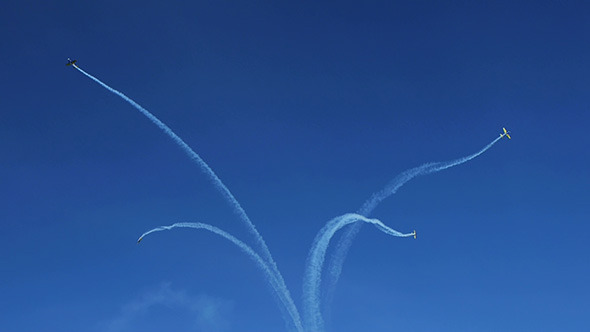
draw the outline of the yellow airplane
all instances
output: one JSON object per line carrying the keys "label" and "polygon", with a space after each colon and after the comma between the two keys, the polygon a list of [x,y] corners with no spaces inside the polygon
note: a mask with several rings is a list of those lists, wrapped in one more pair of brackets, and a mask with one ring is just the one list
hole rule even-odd
{"label": "yellow airplane", "polygon": [[509,140],[510,138],[511,140],[511,136],[509,135],[510,131],[508,131],[504,128],[503,127],[503,132],[500,136],[500,137],[507,136]]}
{"label": "yellow airplane", "polygon": [[137,242],[138,244],[142,241],[143,237],[140,237]]}
{"label": "yellow airplane", "polygon": [[416,231],[415,229],[413,233],[414,239],[416,239]]}
{"label": "yellow airplane", "polygon": [[76,60],[71,60],[69,57],[68,59],[68,63],[65,65],[68,66],[72,65],[77,66],[74,64],[78,61]]}

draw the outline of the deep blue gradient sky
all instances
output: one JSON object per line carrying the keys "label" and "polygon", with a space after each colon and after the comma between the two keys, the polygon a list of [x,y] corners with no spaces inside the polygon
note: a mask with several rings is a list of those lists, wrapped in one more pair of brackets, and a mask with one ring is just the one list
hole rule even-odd
{"label": "deep blue gradient sky", "polygon": [[67,57],[77,58],[81,68],[128,95],[169,125],[208,162],[239,200],[267,242],[297,305],[301,306],[301,282],[307,254],[316,232],[331,218],[357,210],[362,203],[402,171],[430,161],[445,161],[471,154],[498,137],[503,126],[513,131],[513,140],[502,140],[474,161],[442,172],[414,179],[378,207],[372,215],[400,232],[418,231],[418,240],[392,238],[365,225],[346,261],[329,322],[332,331],[587,331],[590,324],[589,155],[590,97],[590,6],[581,2],[413,2],[215,1],[171,2],[143,1],[5,1],[0,4],[1,75],[0,104],[0,222],[0,331],[285,331],[285,324],[261,273],[242,253],[226,241],[203,231],[184,230],[156,233],[137,245],[136,238],[148,229],[181,221],[208,222],[252,244],[252,238],[205,176],[174,143],[132,107],[65,64]]}

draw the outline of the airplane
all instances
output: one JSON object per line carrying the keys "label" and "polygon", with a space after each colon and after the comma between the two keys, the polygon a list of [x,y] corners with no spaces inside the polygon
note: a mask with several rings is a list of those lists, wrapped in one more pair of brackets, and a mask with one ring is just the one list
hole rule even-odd
{"label": "airplane", "polygon": [[501,136],[499,137],[507,136],[509,140],[510,138],[511,140],[511,136],[509,135],[510,131],[507,131],[504,127],[503,129],[503,133],[499,135]]}
{"label": "airplane", "polygon": [[144,237],[140,237],[137,242],[138,245],[142,240],[143,238]]}
{"label": "airplane", "polygon": [[414,239],[416,239],[416,231],[415,229],[413,233]]}
{"label": "airplane", "polygon": [[69,57],[68,60],[68,64],[67,62],[66,66],[74,65],[75,67],[75,62],[76,64],[77,60],[71,60]]}

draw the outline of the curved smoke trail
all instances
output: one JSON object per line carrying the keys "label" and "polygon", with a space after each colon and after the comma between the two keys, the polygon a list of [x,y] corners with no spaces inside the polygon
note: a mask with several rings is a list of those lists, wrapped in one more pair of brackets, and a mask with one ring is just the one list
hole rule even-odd
{"label": "curved smoke trail", "polygon": [[352,223],[361,222],[373,224],[380,230],[388,235],[400,237],[407,237],[414,236],[414,233],[401,233],[390,228],[385,225],[378,219],[370,219],[358,214],[349,213],[335,218],[331,220],[319,231],[314,240],[308,256],[305,273],[303,287],[304,321],[307,331],[319,332],[324,329],[320,306],[319,290],[321,283],[321,274],[327,248],[331,239],[338,230],[347,225]]}
{"label": "curved smoke trail", "polygon": [[275,275],[268,265],[252,248],[229,233],[209,224],[201,223],[192,223],[183,222],[179,223],[176,223],[169,226],[161,226],[148,231],[142,234],[139,239],[142,239],[146,236],[152,233],[161,231],[170,230],[174,228],[185,228],[204,229],[220,236],[228,240],[234,244],[250,258],[255,262],[259,269],[263,272],[271,286],[275,291],[287,314],[291,319],[294,326],[297,331],[303,332],[300,318],[296,307],[288,291],[286,293],[282,291],[283,284],[281,280],[277,279]]}
{"label": "curved smoke trail", "polygon": [[145,116],[157,126],[175,142],[193,161],[197,163],[202,170],[209,178],[217,189],[227,200],[233,208],[234,211],[246,225],[251,234],[254,236],[258,246],[262,252],[262,255],[272,271],[280,285],[280,291],[290,297],[288,290],[273,258],[264,240],[242,207],[233,195],[214,172],[196,152],[165,124],[150,112],[118,90],[112,88],[95,77],[86,72],[74,64],[73,67],[109,91],[125,100]]}
{"label": "curved smoke trail", "polygon": [[[327,248],[331,239],[339,229],[349,224],[354,224],[347,229],[338,243],[329,268],[328,288],[326,302],[329,307],[347,253],[363,222],[373,224],[380,230],[389,235],[401,237],[413,237],[414,233],[403,234],[388,227],[376,219],[369,219],[363,216],[369,215],[379,203],[394,193],[407,182],[416,176],[429,174],[462,164],[480,155],[504,136],[500,136],[479,151],[466,157],[447,162],[429,163],[403,172],[382,190],[372,195],[359,210],[359,214],[348,214],[332,219],[320,231],[316,237],[309,254],[304,280],[303,291],[305,311],[304,316],[306,328],[311,332],[318,332],[324,330],[324,323],[320,308],[320,298],[319,291],[321,284],[321,276]],[[226,199],[254,237],[259,248],[262,252],[262,257],[255,252],[252,248],[228,233],[208,224],[198,223],[177,223],[170,226],[164,226],[153,229],[143,234],[141,238],[151,233],[179,227],[185,227],[203,229],[210,231],[223,237],[235,244],[253,260],[264,273],[279,299],[297,331],[304,331],[299,314],[275,262],[264,240],[239,203],[234,196],[202,158],[165,124],[144,108],[122,93],[110,87],[95,77],[81,69],[73,63],[73,67],[111,92],[117,95],[132,105],[157,126],[188,154],[190,158],[200,166],[202,170],[210,179],[218,190]]]}
{"label": "curved smoke trail", "polygon": [[[490,148],[504,136],[501,135],[477,152],[467,156],[452,161],[429,163],[404,171],[396,177],[383,189],[373,194],[362,206],[358,211],[359,214],[367,216],[376,208],[381,201],[396,193],[399,188],[415,177],[429,174],[441,171],[462,164],[475,158],[482,154]],[[355,237],[361,229],[363,223],[357,222],[347,228],[339,240],[331,259],[328,271],[326,298],[326,309],[331,305],[336,285],[339,279],[344,261]],[[319,288],[314,291],[319,294]]]}

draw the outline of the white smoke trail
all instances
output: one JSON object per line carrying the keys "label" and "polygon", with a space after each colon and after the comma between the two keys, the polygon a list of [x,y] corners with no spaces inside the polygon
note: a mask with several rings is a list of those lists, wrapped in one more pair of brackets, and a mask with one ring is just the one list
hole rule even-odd
{"label": "white smoke trail", "polygon": [[[405,171],[400,174],[396,177],[382,190],[373,194],[363,205],[357,213],[368,217],[381,201],[396,193],[398,189],[410,180],[418,176],[425,175],[441,171],[462,164],[475,158],[482,154],[490,148],[504,136],[499,136],[490,143],[477,152],[465,157],[445,162],[428,163]],[[362,227],[363,223],[358,222],[353,224],[345,230],[343,235],[339,240],[330,262],[328,272],[325,306],[327,311],[331,305],[336,285],[339,279],[345,259],[354,239]],[[314,291],[318,293],[319,289]]]}
{"label": "white smoke trail", "polygon": [[363,205],[359,210],[359,214],[366,215],[370,214],[379,203],[396,192],[400,187],[413,178],[417,176],[424,175],[437,172],[462,164],[475,158],[482,154],[503,137],[501,136],[493,140],[493,141],[477,152],[471,155],[451,161],[444,162],[430,163],[408,170],[402,173],[393,180],[382,190],[372,195],[372,197],[366,202]]}
{"label": "white smoke trail", "polygon": [[140,105],[119,91],[112,88],[93,76],[89,74],[74,64],[76,69],[111,92],[117,95],[129,103],[138,110],[169,136],[174,142],[182,148],[185,152],[203,171],[210,179],[217,188],[233,207],[234,211],[244,222],[257,241],[261,249],[266,260],[270,263],[273,268],[274,273],[279,274],[273,259],[267,246],[263,239],[239,203],[228,189],[214,172],[196,152],[165,124],[152,114]]}
{"label": "white smoke trail", "polygon": [[[462,164],[480,155],[503,137],[501,135],[481,150],[469,156],[448,162],[430,163],[405,171],[397,177],[384,189],[374,194],[361,208],[358,214],[347,214],[333,219],[327,223],[317,235],[311,248],[304,278],[303,292],[305,312],[305,324],[309,332],[320,332],[325,328],[320,307],[320,298],[319,291],[321,284],[321,275],[326,251],[331,239],[339,229],[349,224],[354,224],[346,230],[340,241],[332,258],[328,283],[328,296],[327,303],[329,303],[339,278],[344,260],[351,245],[362,224],[360,221],[373,224],[380,230],[389,235],[401,237],[413,237],[414,233],[403,234],[388,227],[376,219],[368,219],[362,215],[369,215],[379,203],[394,193],[407,182],[416,176],[429,174]],[[207,224],[197,223],[180,223],[156,228],[144,233],[140,239],[153,232],[167,230],[177,227],[188,227],[208,230],[225,238],[235,244],[253,260],[264,273],[279,299],[297,331],[303,331],[299,314],[281,275],[264,240],[239,203],[233,195],[212,170],[188,145],[165,124],[144,108],[122,93],[110,87],[98,79],[84,71],[74,64],[73,67],[111,92],[117,95],[129,103],[160,128],[195,161],[208,176],[220,193],[228,200],[234,211],[246,225],[248,229],[254,237],[259,248],[262,252],[262,257],[243,242],[218,228]]]}
{"label": "white smoke trail", "polygon": [[258,267],[264,274],[267,280],[275,292],[291,320],[292,324],[289,324],[289,320],[285,319],[288,325],[294,326],[297,331],[303,332],[300,318],[296,307],[288,291],[284,292],[282,280],[277,279],[276,276],[265,261],[250,247],[246,244],[227,232],[209,224],[201,223],[192,223],[182,222],[180,223],[176,223],[169,226],[161,226],[148,231],[142,234],[140,238],[141,239],[150,234],[156,232],[168,230],[175,228],[185,228],[204,229],[220,236],[228,240],[234,244],[254,261]]}
{"label": "white smoke trail", "polygon": [[303,290],[304,318],[305,327],[307,331],[319,332],[324,330],[324,326],[320,306],[319,290],[321,283],[321,274],[327,248],[331,239],[336,232],[343,227],[349,224],[357,222],[361,222],[373,224],[380,230],[388,235],[400,237],[409,237],[414,235],[414,233],[401,233],[390,228],[377,219],[370,219],[358,214],[349,213],[335,218],[329,221],[317,234],[311,247],[306,266],[306,272],[304,277]]}
{"label": "white smoke trail", "polygon": [[245,224],[250,232],[254,237],[265,261],[269,266],[279,285],[280,292],[290,297],[288,290],[273,258],[264,240],[242,207],[233,195],[214,172],[196,152],[165,124],[150,112],[118,90],[112,88],[95,77],[86,72],[74,64],[73,67],[109,91],[125,100],[145,116],[157,126],[175,142],[196,163],[209,178],[217,189],[227,200],[233,208],[234,211]]}

